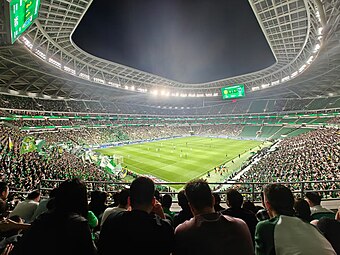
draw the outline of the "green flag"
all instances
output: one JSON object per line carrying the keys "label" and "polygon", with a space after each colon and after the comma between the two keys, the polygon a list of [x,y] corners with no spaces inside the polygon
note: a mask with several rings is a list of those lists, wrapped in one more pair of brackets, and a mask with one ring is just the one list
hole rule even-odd
{"label": "green flag", "polygon": [[23,154],[34,151],[36,150],[36,146],[35,143],[34,138],[30,136],[27,136],[23,138],[20,151],[20,154]]}
{"label": "green flag", "polygon": [[114,174],[114,173],[116,170],[116,165],[114,161],[112,160],[114,159],[110,159],[106,156],[102,156],[100,160],[100,162],[99,166],[103,168],[105,168],[103,169],[109,173]]}
{"label": "green flag", "polygon": [[44,140],[37,140],[35,141],[36,149],[37,152],[41,152],[43,147],[46,143],[46,141]]}

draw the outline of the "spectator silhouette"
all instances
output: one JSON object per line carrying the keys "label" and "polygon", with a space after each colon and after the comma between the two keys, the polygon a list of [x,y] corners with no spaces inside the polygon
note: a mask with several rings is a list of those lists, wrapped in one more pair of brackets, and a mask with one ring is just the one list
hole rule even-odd
{"label": "spectator silhouette", "polygon": [[121,211],[125,211],[128,209],[129,205],[128,199],[129,195],[130,194],[129,189],[122,189],[118,194],[117,200],[119,201],[117,206],[113,207],[109,207],[104,211],[101,222],[101,228],[107,217],[112,213]]}
{"label": "spectator silhouette", "polygon": [[225,209],[227,210],[222,211],[222,214],[242,219],[247,225],[251,234],[253,241],[255,234],[255,228],[258,221],[257,220],[254,213],[250,211],[243,208],[242,207],[243,201],[243,197],[237,190],[233,189],[228,189],[226,193],[226,201],[229,208]]}
{"label": "spectator silhouette", "polygon": [[294,204],[295,215],[303,220],[307,222],[311,222],[312,219],[311,214],[310,208],[308,202],[305,200],[300,198],[296,198]]}
{"label": "spectator silhouette", "polygon": [[174,226],[175,228],[180,224],[192,218],[193,217],[187,198],[185,194],[185,190],[182,190],[178,192],[177,197],[178,201],[178,205],[182,208],[181,209],[174,217]]}
{"label": "spectator silhouette", "polygon": [[340,254],[340,221],[335,219],[325,217],[318,220],[314,220],[313,223],[323,234],[329,242],[330,242],[337,254]]}
{"label": "spectator silhouette", "polygon": [[257,213],[259,209],[263,209],[262,207],[260,208],[255,205],[252,201],[248,200],[247,200],[243,202],[242,208],[250,211],[254,213],[255,214]]}
{"label": "spectator silhouette", "polygon": [[294,216],[294,198],[292,192],[286,187],[280,184],[269,184],[264,189],[264,202],[268,212],[270,219],[259,222],[256,227],[255,240],[255,251],[256,255],[279,254],[321,255],[336,254],[330,243],[327,240],[315,227]]}
{"label": "spectator silhouette", "polygon": [[116,243],[125,248],[124,254],[138,254],[161,255],[170,255],[173,249],[173,229],[169,222],[158,216],[161,215],[164,217],[164,213],[160,204],[156,202],[155,195],[155,187],[154,183],[150,178],[144,177],[137,177],[132,183],[130,187],[130,195],[129,200],[132,211],[125,211],[110,214],[102,226],[98,244],[98,250],[100,255],[108,255],[112,254],[112,243]]}
{"label": "spectator silhouette", "polygon": [[106,203],[107,201],[107,193],[99,190],[95,190],[91,192],[91,200],[89,204],[89,210],[93,212],[96,217],[98,221],[97,227],[94,227],[93,231],[95,232],[100,230],[100,228],[102,216],[104,212],[107,207]]}
{"label": "spectator silhouette", "polygon": [[216,255],[229,254],[248,255],[253,254],[253,247],[250,232],[243,220],[231,217],[214,211],[214,197],[208,184],[205,180],[199,179],[188,182],[185,187],[185,192],[191,209],[194,216],[193,218],[177,226],[175,230],[175,246],[174,255]]}
{"label": "spectator silhouette", "polygon": [[307,201],[310,207],[312,219],[319,219],[323,217],[331,218],[334,219],[335,215],[336,214],[332,211],[328,209],[321,206],[321,196],[316,192],[307,192],[305,195]]}
{"label": "spectator silhouette", "polygon": [[215,201],[214,207],[215,211],[216,212],[217,212],[225,210],[225,208],[220,205],[221,201],[221,198],[219,194],[215,192],[214,194],[213,192],[213,194]]}
{"label": "spectator silhouette", "polygon": [[8,182],[1,181],[0,184],[0,218],[7,217],[9,213],[8,211],[7,204],[6,200],[7,200],[9,193],[9,187],[7,183]]}
{"label": "spectator silhouette", "polygon": [[266,208],[265,207],[264,196],[264,192],[259,193],[261,194],[261,202],[263,206],[263,207],[258,209],[257,213],[255,215],[258,221],[261,221],[266,220],[270,218]]}
{"label": "spectator silhouette", "polygon": [[32,220],[35,220],[40,215],[45,212],[49,210],[48,205],[50,205],[50,206],[54,203],[54,199],[56,194],[56,188],[55,188],[50,191],[49,196],[48,198],[40,200],[39,204],[32,217]]}
{"label": "spectator silhouette", "polygon": [[[14,248],[14,255],[20,255],[28,254],[43,255],[47,254],[52,255],[95,255],[96,251],[91,238],[91,233],[89,225],[86,219],[88,211],[87,191],[85,183],[79,179],[72,179],[64,181],[60,184],[57,190],[55,200],[55,206],[54,210],[49,211],[40,215],[32,224],[30,228],[24,234],[22,238]],[[39,246],[33,245],[39,240]]]}
{"label": "spectator silhouette", "polygon": [[170,222],[172,226],[174,223],[174,218],[175,214],[172,210],[171,212],[172,200],[172,199],[171,195],[167,194],[163,194],[161,202],[162,206],[166,219],[167,218]]}
{"label": "spectator silhouette", "polygon": [[25,200],[21,202],[20,201],[9,215],[9,217],[15,216],[19,216],[25,223],[29,223],[32,221],[33,217],[34,214],[39,205],[40,198],[41,194],[39,190],[34,190],[28,194]]}

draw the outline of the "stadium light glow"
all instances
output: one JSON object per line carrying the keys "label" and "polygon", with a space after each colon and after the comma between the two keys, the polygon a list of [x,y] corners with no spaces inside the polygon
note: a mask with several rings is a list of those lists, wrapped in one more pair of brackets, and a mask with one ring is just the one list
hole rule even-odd
{"label": "stadium light glow", "polygon": [[135,86],[131,86],[130,89],[133,91],[135,91]]}
{"label": "stadium light glow", "polygon": [[118,88],[122,86],[121,85],[116,83],[114,83],[110,81],[109,80],[108,84]]}
{"label": "stadium light glow", "polygon": [[298,75],[298,71],[294,72],[291,74],[291,76],[292,78]]}
{"label": "stadium light glow", "polygon": [[105,81],[102,79],[94,77],[93,80],[93,81],[98,83],[105,84]]}
{"label": "stadium light glow", "polygon": [[39,50],[37,49],[35,52],[35,54],[39,57],[44,60],[46,60],[46,54],[45,54]]}
{"label": "stadium light glow", "polygon": [[308,65],[313,61],[314,57],[315,56],[310,56],[308,60],[306,62]]}
{"label": "stadium light glow", "polygon": [[196,97],[196,94],[189,93],[188,96],[191,97]]}
{"label": "stadium light glow", "polygon": [[61,63],[57,61],[52,58],[49,58],[48,62],[49,60],[49,64],[50,63],[60,68],[61,68]]}
{"label": "stadium light glow", "polygon": [[266,84],[262,84],[261,87],[263,88],[267,88],[271,85],[268,83]]}
{"label": "stadium light glow", "polygon": [[215,97],[219,95],[218,93],[213,93],[214,98]]}
{"label": "stadium light glow", "polygon": [[252,91],[256,91],[260,89],[260,87],[256,86],[257,87],[252,87]]}
{"label": "stadium light glow", "polygon": [[124,88],[124,89],[128,90],[129,88],[126,84]]}
{"label": "stadium light glow", "polygon": [[321,35],[323,30],[323,27],[319,27],[318,30],[318,35]]}
{"label": "stadium light glow", "polygon": [[196,97],[204,97],[204,94],[196,94]]}
{"label": "stadium light glow", "polygon": [[74,75],[75,75],[76,71],[75,73],[75,70],[70,68],[66,66],[65,65],[63,69],[68,72]]}
{"label": "stadium light glow", "polygon": [[320,48],[321,47],[320,44],[316,44],[314,48],[313,53],[319,52],[318,51]]}
{"label": "stadium light glow", "polygon": [[315,14],[319,22],[321,23],[321,19],[320,14],[318,10],[316,10]]}
{"label": "stadium light glow", "polygon": [[180,97],[187,97],[187,94],[183,93],[182,94],[181,92]]}
{"label": "stadium light glow", "polygon": [[206,93],[205,96],[207,97],[211,97],[212,95],[212,93]]}
{"label": "stadium light glow", "polygon": [[170,94],[170,92],[163,90],[161,92],[162,97],[163,96],[169,96]]}
{"label": "stadium light glow", "polygon": [[137,91],[144,93],[148,92],[147,91],[147,89],[139,88],[137,88]]}
{"label": "stadium light glow", "polygon": [[79,76],[80,77],[84,79],[90,80],[90,76],[84,73],[80,73]]}
{"label": "stadium light glow", "polygon": [[13,90],[9,89],[11,90],[9,90],[10,94],[14,95],[18,95],[21,93],[19,91]]}
{"label": "stadium light glow", "polygon": [[[30,97],[36,97],[37,95],[37,93],[27,92],[27,95]],[[45,96],[45,95],[44,94],[44,96]]]}
{"label": "stadium light glow", "polygon": [[285,76],[287,77],[282,78],[282,82],[286,82],[286,81],[290,80],[290,76]]}
{"label": "stadium light glow", "polygon": [[299,72],[301,72],[308,66],[305,64],[303,65],[299,68]]}
{"label": "stadium light glow", "polygon": [[280,80],[277,80],[273,82],[272,83],[273,86],[280,84]]}
{"label": "stadium light glow", "polygon": [[33,47],[33,45],[24,35],[22,38],[24,42],[25,45],[30,49],[34,48]]}
{"label": "stadium light glow", "polygon": [[158,95],[158,91],[156,90],[154,90],[150,93],[153,95],[157,96]]}

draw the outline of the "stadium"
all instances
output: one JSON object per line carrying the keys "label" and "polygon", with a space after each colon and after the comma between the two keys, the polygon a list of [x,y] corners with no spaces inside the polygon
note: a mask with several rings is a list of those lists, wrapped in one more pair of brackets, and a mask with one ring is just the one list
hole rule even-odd
{"label": "stadium", "polygon": [[335,0],[249,0],[248,2],[274,58],[274,63],[260,70],[200,83],[181,82],[104,59],[89,53],[77,46],[72,37],[93,4],[93,0],[41,0],[29,1],[36,7],[29,21],[19,25],[24,29],[15,30],[15,8],[21,8],[22,1],[1,2],[0,43],[0,143],[1,180],[9,184],[11,194],[7,201],[11,209],[31,191],[39,190],[43,198],[62,181],[77,177],[86,182],[88,192],[99,190],[107,193],[107,201],[114,202],[114,195],[131,184],[137,177],[146,176],[152,179],[161,195],[170,195],[173,199],[172,210],[178,212],[177,195],[187,182],[200,178],[206,180],[213,192],[220,195],[224,203],[228,189],[233,188],[254,204],[261,205],[261,192],[267,183],[282,183],[291,190],[294,196],[304,198],[308,192],[319,192],[324,206],[336,212],[340,204],[340,110],[340,2]]}

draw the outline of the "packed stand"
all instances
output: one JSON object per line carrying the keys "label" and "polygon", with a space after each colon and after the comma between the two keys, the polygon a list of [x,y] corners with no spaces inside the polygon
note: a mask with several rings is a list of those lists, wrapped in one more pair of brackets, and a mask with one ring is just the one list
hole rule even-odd
{"label": "packed stand", "polygon": [[[258,162],[253,164],[249,170],[242,175],[238,181],[243,182],[288,182],[311,181],[324,180],[325,182],[321,183],[313,182],[305,184],[304,190],[330,190],[323,193],[323,197],[339,197],[339,192],[335,190],[340,188],[339,184],[335,182],[327,182],[334,180],[339,180],[340,172],[339,166],[340,164],[340,134],[338,129],[332,128],[326,128],[313,131],[291,138],[285,139],[279,142],[275,151],[268,151]],[[241,191],[252,192],[251,186],[242,186]],[[294,190],[301,190],[299,184],[289,186]],[[258,184],[255,191],[258,192],[262,189]]]}

